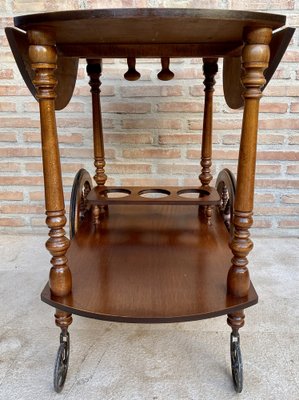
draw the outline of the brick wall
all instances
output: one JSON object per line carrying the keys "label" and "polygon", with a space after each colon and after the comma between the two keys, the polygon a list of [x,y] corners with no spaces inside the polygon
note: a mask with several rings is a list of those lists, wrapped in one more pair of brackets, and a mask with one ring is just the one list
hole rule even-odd
{"label": "brick wall", "polygon": [[[160,60],[138,60],[137,68],[142,76],[138,82],[127,82],[122,78],[127,64],[122,60],[105,60],[102,82],[102,102],[106,147],[108,184],[189,185],[198,183],[201,132],[203,112],[202,69],[201,59],[175,60],[170,61],[176,78],[169,82],[161,82],[155,77],[160,68]],[[0,229],[5,233],[47,232],[44,222],[43,184],[41,160],[38,107],[25,86],[15,64],[3,31],[4,26],[13,26],[12,18],[17,15],[45,11],[60,11],[70,9],[121,7],[189,7],[251,10],[287,14],[287,25],[299,27],[299,0],[254,0],[250,2],[239,0],[100,0],[67,0],[63,2],[54,0],[0,0],[0,141],[1,172],[0,181]],[[298,32],[296,32],[291,44],[271,82],[265,91],[261,107],[256,185],[254,234],[281,235],[298,235],[299,172],[298,157],[299,135],[299,65]],[[79,68],[77,84],[74,97],[66,109],[57,114],[67,206],[74,174],[81,166],[93,173],[90,93],[84,63]],[[222,98],[221,62],[215,94],[214,150],[213,172],[215,177],[223,167],[230,167],[235,173],[242,112],[229,110]]]}

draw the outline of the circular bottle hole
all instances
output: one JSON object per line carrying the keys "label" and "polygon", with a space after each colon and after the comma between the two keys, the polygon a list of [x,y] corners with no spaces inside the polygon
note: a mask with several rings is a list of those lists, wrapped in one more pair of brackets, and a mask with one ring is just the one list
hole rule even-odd
{"label": "circular bottle hole", "polygon": [[205,190],[201,189],[184,189],[178,191],[177,194],[181,197],[187,198],[194,199],[202,197],[210,195],[209,194],[209,192]]}
{"label": "circular bottle hole", "polygon": [[138,193],[141,197],[153,199],[157,198],[161,198],[166,197],[170,195],[170,193],[168,190],[162,189],[144,189],[146,190],[142,190]]}
{"label": "circular bottle hole", "polygon": [[131,191],[127,189],[123,189],[118,188],[114,189],[107,189],[100,193],[102,197],[113,198],[120,198],[128,196],[131,194]]}

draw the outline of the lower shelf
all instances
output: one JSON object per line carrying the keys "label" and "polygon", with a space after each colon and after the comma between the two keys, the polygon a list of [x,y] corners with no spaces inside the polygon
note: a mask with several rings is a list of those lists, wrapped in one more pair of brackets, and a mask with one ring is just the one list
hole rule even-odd
{"label": "lower shelf", "polygon": [[98,226],[94,226],[88,217],[82,224],[72,242],[67,254],[73,280],[73,292],[64,298],[54,298],[47,284],[42,293],[42,300],[54,307],[72,313],[97,319],[130,322],[172,322],[202,319],[229,313],[254,305],[258,302],[257,294],[251,284],[248,297],[240,299],[229,296],[226,292],[226,276],[231,263],[232,254],[228,246],[229,235],[221,218],[215,209],[211,227],[203,219],[198,215],[198,206],[148,205],[114,205],[106,218]]}

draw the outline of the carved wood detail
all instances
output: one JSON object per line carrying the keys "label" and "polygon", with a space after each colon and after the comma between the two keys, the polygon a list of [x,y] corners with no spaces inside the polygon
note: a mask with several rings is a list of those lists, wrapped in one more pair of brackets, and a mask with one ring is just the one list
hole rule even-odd
{"label": "carved wood detail", "polygon": [[271,38],[272,30],[268,28],[246,29],[244,35],[245,44],[242,54],[242,65],[243,69],[242,80],[245,89],[244,94],[245,103],[244,108],[238,167],[234,217],[233,221],[234,225],[234,236],[230,246],[234,255],[232,261],[232,265],[228,273],[227,286],[228,293],[237,297],[243,297],[248,295],[250,284],[249,272],[247,268],[248,261],[247,257],[253,246],[250,236],[249,229],[252,225],[253,221],[252,216],[254,188],[256,153],[258,122],[259,102],[262,95],[261,88],[266,82],[263,72],[267,68],[270,56],[269,45]]}
{"label": "carved wood detail", "polygon": [[46,222],[50,230],[49,235],[50,237],[46,243],[47,248],[53,257],[51,260],[52,267],[50,271],[49,283],[52,293],[57,296],[64,296],[70,293],[72,289],[72,279],[70,270],[67,264],[66,252],[69,246],[69,241],[65,234],[64,227],[66,223],[64,199],[61,173],[61,169],[57,133],[55,114],[55,89],[57,82],[54,73],[57,66],[57,55],[54,38],[50,32],[29,31],[28,36],[30,44],[29,53],[32,68],[35,73],[33,83],[36,89],[40,110],[42,150],[44,177],[45,194],[46,212],[47,217]]}
{"label": "carved wood detail", "polygon": [[86,69],[88,74],[90,78],[89,84],[91,88],[92,100],[93,124],[94,155],[94,165],[96,168],[94,179],[98,186],[105,185],[107,178],[105,171],[105,164],[104,143],[103,138],[102,119],[101,115],[100,94],[100,87],[101,83],[100,78],[102,70],[102,60],[98,59],[87,59],[87,65]]}
{"label": "carved wood detail", "polygon": [[204,114],[203,127],[202,138],[201,161],[202,171],[199,178],[203,187],[208,186],[213,178],[211,174],[212,158],[212,130],[213,108],[213,96],[215,81],[215,76],[218,71],[217,58],[203,58],[203,71],[205,78],[204,82],[205,90],[204,88],[205,94]]}

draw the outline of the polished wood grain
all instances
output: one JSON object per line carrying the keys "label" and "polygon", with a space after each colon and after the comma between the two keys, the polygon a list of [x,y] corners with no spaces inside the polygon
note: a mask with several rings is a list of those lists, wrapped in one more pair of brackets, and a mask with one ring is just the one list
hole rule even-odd
{"label": "polished wood grain", "polygon": [[[28,35],[24,32],[14,28],[8,27],[4,29],[16,62],[25,83],[33,96],[36,97],[37,93],[33,82],[34,76],[34,72],[31,67],[31,63],[29,57],[29,45]],[[61,110],[67,106],[73,94],[76,81],[78,66],[78,58],[68,58],[61,56],[57,56],[57,67],[55,71],[55,75],[57,80],[55,104],[55,110]]]}
{"label": "polished wood grain", "polygon": [[[244,89],[241,78],[242,70],[241,65],[242,63],[241,56],[236,54],[233,56],[225,56],[223,62],[223,89],[226,102],[229,107],[233,109],[237,109],[244,106],[244,99],[243,95]],[[270,54],[269,65],[264,73],[265,79],[265,83],[261,89],[263,91],[269,83],[287,48],[294,33],[295,29],[290,27],[289,27],[273,33],[271,41],[269,45],[270,47]]]}
{"label": "polished wood grain", "polygon": [[[249,231],[252,221],[259,102],[263,89],[275,70],[291,36],[292,29],[274,33],[274,38],[271,43],[272,31],[285,25],[285,16],[271,14],[220,10],[176,9],[111,9],[37,14],[15,18],[15,25],[26,32],[14,37],[14,43],[20,41],[20,49],[15,50],[17,60],[29,37],[29,56],[34,75],[29,75],[40,104],[47,221],[50,231],[47,246],[53,257],[49,283],[42,298],[62,311],[57,313],[56,322],[62,327],[71,322],[70,312],[106,319],[156,321],[194,319],[228,313],[228,322],[235,332],[244,324],[244,308],[255,303],[257,299],[249,277],[247,256],[252,247]],[[138,75],[135,67],[136,57],[161,57],[162,67],[159,78],[170,79],[173,75],[169,69],[170,57],[203,57],[205,81],[205,106],[203,123],[201,189],[207,191],[192,198],[178,196],[178,188],[126,188],[130,193],[127,197],[111,198],[109,194],[118,188],[104,187],[106,179],[103,136],[101,119],[100,94],[101,57],[125,57],[128,61],[128,78],[135,79]],[[88,219],[82,224],[69,249],[69,242],[64,233],[65,218],[63,193],[55,117],[55,89],[57,85],[56,69],[59,58],[76,57],[87,58],[93,106],[94,150],[97,187],[88,194],[88,201],[91,206]],[[212,95],[218,57],[224,57],[224,84],[225,96],[236,107],[242,95],[245,100],[238,167],[238,176],[233,221],[234,229],[230,247],[233,253],[232,267],[229,262],[230,252],[227,233],[216,208],[212,216],[211,207],[220,203],[219,195],[215,189],[210,188],[212,157]],[[150,198],[141,196],[140,191],[150,195],[154,189],[162,194],[167,189],[166,197]],[[202,204],[206,212],[205,218],[197,209]],[[244,91],[240,92],[241,68]],[[86,275],[82,273],[82,266],[87,262]],[[74,82],[73,71],[70,82]],[[70,267],[73,274],[73,287]]]}
{"label": "polished wood grain", "polygon": [[205,101],[204,106],[204,113],[202,135],[201,160],[202,171],[199,177],[203,188],[208,187],[213,177],[211,173],[212,159],[212,138],[213,116],[213,96],[215,81],[215,76],[218,71],[218,59],[208,58],[203,58],[203,72],[205,77],[204,82]]}
{"label": "polished wood grain", "polygon": [[250,236],[249,229],[253,222],[252,218],[255,174],[258,123],[259,103],[262,93],[261,89],[265,83],[264,72],[268,65],[270,54],[269,44],[271,40],[272,31],[268,28],[261,28],[257,29],[248,29],[244,36],[245,44],[242,55],[242,65],[244,72],[242,76],[242,82],[245,88],[244,95],[245,100],[238,165],[236,192],[233,223],[234,223],[234,235],[230,245],[234,256],[232,260],[232,266],[229,271],[227,281],[227,289],[229,293],[237,297],[242,297],[247,295],[249,290],[250,284],[249,272],[247,266],[248,262],[247,257],[253,246]]}
{"label": "polished wood grain", "polygon": [[94,179],[97,185],[104,185],[107,179],[105,172],[105,158],[104,145],[103,134],[102,119],[100,97],[100,87],[101,83],[100,78],[102,70],[102,59],[87,59],[87,73],[90,78],[89,84],[91,88],[92,100],[93,129],[94,157],[94,165],[96,168]]}
{"label": "polished wood grain", "polygon": [[192,205],[215,205],[220,204],[220,196],[216,189],[209,187],[205,188],[197,187],[171,187],[167,186],[163,187],[146,187],[132,186],[128,187],[110,186],[99,186],[91,190],[87,197],[87,203],[100,205],[125,204],[146,204],[150,205],[153,204]]}
{"label": "polished wood grain", "polygon": [[[29,49],[29,55],[31,62],[32,69],[35,73],[33,83],[36,89],[36,96],[39,101],[40,112],[42,148],[46,214],[46,223],[50,230],[49,233],[50,238],[46,241],[46,246],[52,256],[51,262],[52,266],[50,270],[49,279],[49,286],[53,294],[60,297],[68,295],[71,291],[72,287],[72,278],[66,256],[66,252],[70,243],[68,238],[66,237],[64,227],[66,223],[65,210],[58,142],[55,114],[55,89],[57,82],[54,72],[57,66],[57,55],[53,37],[49,32],[30,31],[28,35],[30,44]],[[57,311],[55,315],[56,323],[61,329],[65,330],[72,321],[72,317],[68,313]]]}
{"label": "polished wood grain", "polygon": [[68,312],[99,319],[133,322],[172,322],[205,318],[233,312],[251,306],[257,302],[257,295],[251,285],[248,295],[241,299],[228,295],[226,289],[226,277],[230,262],[231,254],[228,246],[229,234],[219,213],[214,213],[212,226],[208,226],[198,217],[197,206],[145,205],[115,205],[110,208],[108,217],[95,227],[86,219],[80,227],[67,253],[73,278],[73,293],[60,299],[50,293],[48,285],[43,291],[41,300]]}
{"label": "polished wood grain", "polygon": [[198,43],[199,39],[201,43],[223,42],[230,42],[236,39],[242,39],[243,30],[245,26],[264,26],[275,29],[285,25],[285,16],[273,14],[242,11],[198,9],[162,8],[133,8],[129,9],[115,9],[81,10],[27,15],[14,18],[15,26],[26,31],[33,26],[37,29],[41,26],[57,30],[56,43],[65,43],[115,43],[133,44],[141,43]]}
{"label": "polished wood grain", "polygon": [[168,81],[174,78],[174,74],[170,69],[170,61],[169,57],[162,57],[161,60],[161,64],[162,68],[160,72],[157,75],[158,79],[164,81]]}

